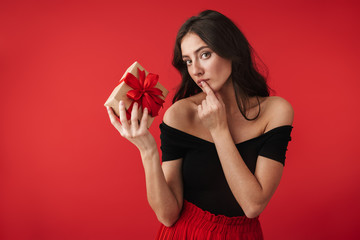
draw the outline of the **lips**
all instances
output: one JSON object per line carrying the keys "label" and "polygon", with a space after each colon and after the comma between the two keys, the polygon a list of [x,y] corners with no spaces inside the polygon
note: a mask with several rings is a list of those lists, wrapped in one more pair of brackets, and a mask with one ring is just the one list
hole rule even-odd
{"label": "lips", "polygon": [[210,79],[199,79],[198,81],[197,79],[197,83],[200,87],[202,81],[206,82]]}

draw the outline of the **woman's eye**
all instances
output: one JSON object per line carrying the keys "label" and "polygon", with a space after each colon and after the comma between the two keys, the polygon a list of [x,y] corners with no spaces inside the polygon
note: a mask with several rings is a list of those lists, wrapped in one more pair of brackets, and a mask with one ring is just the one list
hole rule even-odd
{"label": "woman's eye", "polygon": [[201,55],[202,58],[206,58],[205,59],[210,57],[211,55],[211,53],[209,52],[203,52]]}
{"label": "woman's eye", "polygon": [[191,60],[184,60],[184,64],[188,65],[187,66],[191,65]]}

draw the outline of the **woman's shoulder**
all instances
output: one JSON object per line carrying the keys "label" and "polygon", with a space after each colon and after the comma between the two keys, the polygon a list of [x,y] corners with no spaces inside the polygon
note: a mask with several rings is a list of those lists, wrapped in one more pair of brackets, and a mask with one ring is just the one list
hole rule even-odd
{"label": "woman's shoulder", "polygon": [[166,111],[163,118],[163,122],[168,125],[170,126],[181,130],[186,129],[192,124],[196,116],[197,110],[197,106],[201,103],[203,96],[202,94],[198,94],[193,96],[179,100],[172,104]]}
{"label": "woman's shoulder", "polygon": [[279,96],[270,96],[266,98],[265,115],[268,121],[268,123],[265,130],[269,130],[276,127],[284,125],[291,125],[293,124],[294,114],[294,110],[291,104],[285,99]]}
{"label": "woman's shoulder", "polygon": [[273,110],[275,110],[272,108],[279,109],[287,111],[293,111],[292,105],[284,98],[283,98],[279,96],[271,96],[267,97],[267,106]]}

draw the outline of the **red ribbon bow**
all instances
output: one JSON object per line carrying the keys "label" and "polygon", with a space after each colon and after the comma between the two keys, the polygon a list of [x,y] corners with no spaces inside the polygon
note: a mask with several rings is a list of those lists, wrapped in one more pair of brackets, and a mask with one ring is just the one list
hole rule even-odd
{"label": "red ribbon bow", "polygon": [[145,71],[141,71],[138,67],[139,79],[138,79],[132,74],[128,72],[126,76],[122,80],[129,86],[134,89],[127,92],[127,97],[133,100],[130,106],[126,112],[128,121],[131,117],[131,113],[134,103],[137,102],[143,109],[147,107],[149,115],[153,117],[157,116],[160,109],[165,101],[158,96],[163,96],[162,91],[159,89],[155,88],[156,83],[157,84],[159,76],[155,74],[150,73],[145,77]]}

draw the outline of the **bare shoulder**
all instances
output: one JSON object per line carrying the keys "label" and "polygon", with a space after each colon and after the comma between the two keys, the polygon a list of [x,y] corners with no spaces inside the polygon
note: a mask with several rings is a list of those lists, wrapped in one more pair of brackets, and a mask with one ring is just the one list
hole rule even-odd
{"label": "bare shoulder", "polygon": [[163,118],[163,122],[168,125],[177,129],[182,130],[188,129],[189,127],[193,122],[197,108],[197,103],[196,105],[197,99],[198,97],[192,96],[194,97],[191,97],[179,100],[169,107],[165,113]]}
{"label": "bare shoulder", "polygon": [[271,129],[277,127],[285,125],[292,125],[293,123],[294,115],[294,111],[292,105],[285,99],[281,97],[277,96],[270,96],[272,97],[268,97],[266,108],[268,123],[266,127],[266,131]]}

